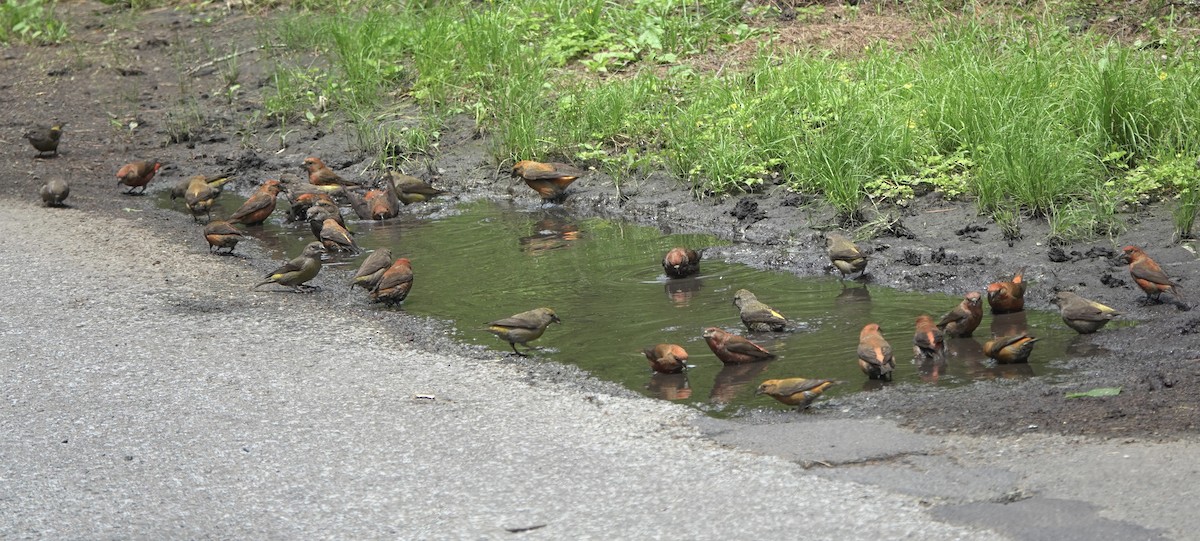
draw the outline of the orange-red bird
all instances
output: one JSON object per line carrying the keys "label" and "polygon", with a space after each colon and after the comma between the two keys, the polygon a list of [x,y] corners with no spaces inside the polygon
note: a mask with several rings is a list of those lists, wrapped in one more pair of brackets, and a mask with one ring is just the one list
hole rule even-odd
{"label": "orange-red bird", "polygon": [[522,178],[530,188],[538,192],[544,201],[561,203],[566,197],[566,190],[568,186],[584,173],[580,170],[568,164],[551,162],[544,163],[528,160],[523,160],[516,163],[512,169],[512,176]]}
{"label": "orange-red bird", "polygon": [[892,346],[883,338],[879,324],[871,323],[864,326],[860,333],[860,339],[857,351],[860,369],[871,379],[890,381],[895,367]]}
{"label": "orange-red bird", "polygon": [[652,370],[659,373],[672,374],[680,373],[685,370],[688,357],[688,353],[681,346],[674,344],[661,343],[654,346],[645,348],[643,353],[647,359]]}
{"label": "orange-red bird", "polygon": [[321,229],[318,238],[325,248],[327,252],[346,251],[356,253],[360,251],[358,246],[347,229],[339,224],[335,218],[325,218],[321,225]]}
{"label": "orange-red bird", "polygon": [[917,316],[913,341],[914,345],[914,356],[920,361],[944,358],[945,353],[944,333],[935,325],[931,316],[927,314]]}
{"label": "orange-red bird", "polygon": [[132,193],[135,188],[140,188],[139,193],[144,193],[146,187],[161,167],[161,163],[157,162],[141,161],[136,161],[123,165],[116,174],[118,181],[118,186],[123,184],[130,187],[125,193]]}
{"label": "orange-red bird", "polygon": [[266,221],[276,208],[277,197],[282,188],[280,180],[270,179],[262,184],[230,217],[228,221],[232,223],[238,223],[249,226],[258,225]]}
{"label": "orange-red bird", "polygon": [[403,302],[406,298],[413,284],[413,273],[410,260],[406,258],[400,258],[395,261],[383,274],[375,287],[370,293],[371,301],[377,303],[385,303],[390,306]]}
{"label": "orange-red bird", "polygon": [[309,173],[309,180],[311,184],[321,186],[360,186],[362,183],[347,180],[340,176],[329,168],[318,157],[308,157],[303,160],[303,168]]}
{"label": "orange-red bird", "polygon": [[988,301],[993,314],[1003,314],[1019,312],[1023,310],[1024,304],[1024,296],[1027,285],[1023,280],[1023,273],[1025,269],[1021,268],[1014,275],[1010,281],[990,283],[987,289]]}
{"label": "orange-red bird", "polygon": [[681,247],[674,247],[667,252],[662,261],[662,266],[667,276],[671,278],[685,278],[699,273],[699,266],[701,254],[689,248]]}
{"label": "orange-red bird", "polygon": [[713,352],[724,364],[739,364],[770,360],[774,359],[776,356],[760,346],[739,335],[732,334],[715,327],[710,327],[704,330],[703,335],[708,345]]}
{"label": "orange-red bird", "polygon": [[798,406],[800,410],[806,408],[826,390],[835,384],[834,380],[822,379],[788,378],[786,379],[773,379],[764,381],[757,389],[755,395],[761,395],[765,394],[784,404]]}
{"label": "orange-red bird", "polygon": [[380,221],[389,219],[398,215],[400,205],[393,188],[389,190],[387,187],[381,190],[377,189],[368,191],[365,196],[365,201],[368,208],[370,219]]}
{"label": "orange-red bird", "polygon": [[986,356],[1004,364],[1027,362],[1037,338],[1028,336],[1025,332],[1020,334],[994,338],[985,343],[983,350]]}
{"label": "orange-red bird", "polygon": [[244,236],[243,232],[227,221],[214,220],[208,223],[203,230],[203,234],[210,247],[210,252],[216,251],[218,254],[221,248],[228,248],[228,253],[232,253],[237,244]]}
{"label": "orange-red bird", "polygon": [[1145,292],[1148,298],[1159,300],[1162,292],[1169,292],[1181,300],[1182,296],[1179,291],[1179,284],[1171,280],[1156,262],[1137,246],[1130,245],[1123,248],[1123,252],[1130,262],[1129,271],[1136,284]]}
{"label": "orange-red bird", "polygon": [[966,294],[960,304],[943,316],[937,325],[944,333],[946,337],[970,337],[979,325],[982,319],[981,296],[979,292],[973,291]]}

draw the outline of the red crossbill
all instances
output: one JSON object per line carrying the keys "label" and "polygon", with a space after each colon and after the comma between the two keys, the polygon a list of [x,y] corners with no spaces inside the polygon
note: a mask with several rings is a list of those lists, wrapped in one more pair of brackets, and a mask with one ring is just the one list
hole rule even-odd
{"label": "red crossbill", "polygon": [[1179,285],[1168,277],[1159,265],[1139,247],[1130,245],[1123,248],[1124,255],[1129,259],[1129,271],[1136,284],[1145,292],[1148,298],[1159,300],[1162,292],[1168,292],[1181,299],[1183,298],[1179,291]]}
{"label": "red crossbill", "polygon": [[508,342],[517,356],[528,356],[516,349],[516,344],[521,344],[527,347],[529,342],[540,337],[551,323],[562,323],[552,308],[538,308],[532,310],[513,315],[509,317],[487,323],[487,331]]}
{"label": "red crossbill", "polygon": [[322,186],[361,186],[361,182],[349,181],[340,176],[329,168],[318,157],[308,157],[303,160],[303,168],[308,172],[310,184]]}
{"label": "red crossbill", "polygon": [[530,188],[538,192],[544,201],[561,203],[566,197],[566,190],[569,185],[582,175],[582,171],[570,165],[561,163],[544,163],[527,160],[523,160],[516,163],[512,169],[512,176],[522,178]]}
{"label": "red crossbill", "polygon": [[787,324],[787,318],[766,304],[759,301],[753,293],[745,289],[740,289],[735,293],[733,303],[739,308],[741,320],[749,330],[762,332],[773,331],[783,331]]}
{"label": "red crossbill", "polygon": [[339,224],[335,218],[326,218],[322,223],[319,238],[326,250],[331,252],[340,251],[344,251],[355,253],[360,251],[358,246],[347,229]]}
{"label": "red crossbill", "polygon": [[877,379],[887,381],[891,381],[895,365],[892,347],[882,336],[880,326],[874,322],[864,326],[860,333],[860,338],[857,352],[860,369],[871,379]]}
{"label": "red crossbill", "polygon": [[966,294],[960,304],[943,316],[937,325],[947,337],[970,337],[979,325],[982,319],[981,296],[979,292],[971,291]]}
{"label": "red crossbill", "polygon": [[703,335],[706,342],[715,355],[725,364],[737,364],[771,360],[776,356],[760,346],[741,336],[729,333],[716,327],[709,327],[704,330]]}
{"label": "red crossbill", "polygon": [[66,123],[60,122],[47,127],[36,127],[29,130],[23,135],[38,152],[39,157],[46,152],[50,152],[57,157],[58,153],[57,149],[62,133],[62,129]]}
{"label": "red crossbill", "polygon": [[158,162],[142,161],[136,161],[124,165],[120,167],[116,174],[118,181],[117,185],[125,185],[130,188],[125,193],[132,193],[134,189],[140,188],[139,193],[144,193],[147,185],[155,176],[162,164]]}
{"label": "red crossbill", "polygon": [[379,248],[364,260],[358,269],[351,282],[351,289],[355,286],[359,286],[369,291],[374,290],[384,273],[393,264],[393,255],[390,249],[386,248]]}
{"label": "red crossbill", "polygon": [[643,353],[647,359],[652,370],[659,373],[673,374],[681,372],[687,368],[688,354],[681,346],[674,344],[661,343],[654,346],[643,349]]}
{"label": "red crossbill", "polygon": [[324,250],[320,242],[310,242],[304,249],[301,255],[289,261],[266,275],[266,279],[254,286],[256,288],[269,283],[275,283],[292,288],[297,292],[307,289],[316,289],[304,283],[316,277],[321,270],[322,264],[320,257]]}
{"label": "red crossbill", "polygon": [[1023,310],[1024,304],[1024,296],[1027,284],[1023,279],[1024,267],[1016,272],[1011,280],[991,283],[987,288],[987,298],[993,314],[1003,314],[1019,312]]}
{"label": "red crossbill", "polygon": [[863,254],[857,245],[842,235],[836,234],[828,234],[826,241],[829,259],[840,273],[842,278],[857,273],[864,272],[869,258]]}
{"label": "red crossbill", "polygon": [[943,332],[935,325],[931,316],[926,314],[917,316],[913,341],[914,345],[914,355],[918,360],[939,359],[945,357],[945,345]]}
{"label": "red crossbill", "polygon": [[370,292],[371,301],[375,303],[384,303],[390,306],[403,302],[406,298],[413,284],[413,273],[410,260],[406,258],[400,258],[387,268],[374,288]]}
{"label": "red crossbill", "polygon": [[210,222],[203,228],[203,234],[210,247],[210,252],[218,251],[222,248],[228,248],[228,253],[232,253],[237,244],[244,236],[243,232],[227,221],[215,220]]}
{"label": "red crossbill", "polygon": [[228,221],[232,223],[238,223],[249,226],[258,225],[266,221],[274,211],[276,207],[277,197],[282,188],[279,180],[269,179],[264,182],[230,217]]}
{"label": "red crossbill", "polygon": [[1062,291],[1057,293],[1055,303],[1060,307],[1060,315],[1067,326],[1081,334],[1088,334],[1096,332],[1121,313],[1112,308],[1097,302],[1085,298],[1069,291]]}
{"label": "red crossbill", "polygon": [[662,263],[663,270],[669,278],[683,278],[695,275],[699,273],[699,266],[702,255],[696,251],[689,248],[681,247],[674,247],[665,254]]}
{"label": "red crossbill", "polygon": [[40,188],[39,194],[45,205],[51,207],[56,207],[63,206],[64,200],[68,197],[70,190],[69,186],[65,180],[56,178],[50,180]]}
{"label": "red crossbill", "polygon": [[767,395],[786,405],[798,406],[802,409],[806,408],[826,390],[835,384],[834,380],[822,379],[789,378],[785,379],[773,379],[762,382],[756,391],[756,395]]}
{"label": "red crossbill", "polygon": [[1000,337],[995,337],[984,344],[983,350],[985,355],[1003,364],[1014,363],[1023,363],[1027,362],[1034,345],[1038,339],[1023,333],[1019,334]]}

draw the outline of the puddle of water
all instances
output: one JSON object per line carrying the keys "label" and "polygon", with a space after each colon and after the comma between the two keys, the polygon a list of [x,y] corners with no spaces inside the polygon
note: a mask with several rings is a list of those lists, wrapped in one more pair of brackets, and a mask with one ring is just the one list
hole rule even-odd
{"label": "puddle of water", "polygon": [[[546,358],[577,365],[598,376],[651,396],[695,405],[714,414],[739,407],[784,407],[768,397],[754,397],[754,389],[764,379],[796,377],[837,379],[846,382],[826,392],[829,396],[880,388],[885,383],[869,381],[858,369],[856,352],[859,330],[868,322],[879,322],[898,359],[894,381],[957,386],[974,380],[1052,375],[1055,360],[1096,354],[1053,313],[1032,311],[1002,317],[986,314],[975,338],[949,340],[947,365],[935,374],[910,363],[915,316],[925,312],[937,318],[960,302],[958,297],[900,291],[825,278],[804,278],[717,261],[703,261],[701,277],[668,281],[660,268],[661,256],[673,245],[700,247],[722,244],[717,238],[703,235],[665,235],[653,228],[597,219],[575,219],[560,208],[516,209],[486,201],[462,206],[457,214],[431,220],[404,216],[385,222],[349,222],[358,242],[367,252],[384,246],[413,261],[414,288],[402,308],[411,313],[455,321],[461,340],[485,344],[504,354],[509,346],[483,330],[483,323],[537,307],[553,307],[564,323],[552,326],[534,343]],[[703,328],[715,326],[746,336],[780,356],[776,361],[723,367],[701,338]],[[789,332],[753,334],[745,330],[732,303],[734,292],[744,287],[790,318]],[[312,238],[308,223],[282,224],[283,210],[278,210],[269,222],[249,231],[282,259],[298,253]],[[981,352],[990,333],[1009,334],[1021,326],[1040,339],[1028,364],[994,365]],[[689,353],[691,367],[682,375],[652,374],[640,349],[661,342],[681,344]],[[327,265],[356,268],[367,253],[334,255]],[[224,194],[214,215],[228,216],[243,201],[235,194]],[[318,277],[316,283],[335,288],[346,286]],[[165,195],[159,205],[173,207]]]}

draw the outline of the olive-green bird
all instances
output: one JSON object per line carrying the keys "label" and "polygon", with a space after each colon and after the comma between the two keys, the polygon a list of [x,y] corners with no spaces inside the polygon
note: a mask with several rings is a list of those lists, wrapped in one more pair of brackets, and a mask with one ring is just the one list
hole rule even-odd
{"label": "olive-green bird", "polygon": [[529,342],[540,337],[551,323],[562,323],[552,308],[538,308],[487,323],[487,331],[508,342],[517,356],[528,356],[516,348],[517,343],[527,346]]}
{"label": "olive-green bird", "polygon": [[66,123],[60,122],[47,127],[36,127],[29,130],[23,135],[38,152],[39,157],[46,152],[50,152],[55,156],[59,155],[57,150],[62,133],[62,129]]}
{"label": "olive-green bird", "polygon": [[388,171],[387,176],[395,188],[400,202],[407,206],[414,203],[426,202],[435,197],[446,194],[447,192],[433,187],[429,184],[415,177],[394,171]]}
{"label": "olive-green bird", "polygon": [[376,250],[364,260],[356,272],[351,283],[351,288],[358,286],[370,291],[376,287],[385,272],[393,264],[393,255],[390,249],[386,248],[381,248]]}
{"label": "olive-green bird", "polygon": [[325,250],[320,242],[310,242],[304,249],[301,255],[289,261],[266,275],[266,279],[254,286],[256,288],[266,284],[273,283],[289,287],[298,292],[317,288],[304,283],[316,277],[321,270],[322,264],[320,257]]}
{"label": "olive-green bird", "polygon": [[1102,304],[1085,298],[1069,291],[1062,291],[1057,294],[1054,302],[1059,306],[1062,319],[1067,326],[1081,334],[1088,334],[1096,332],[1115,317],[1121,315],[1119,311]]}
{"label": "olive-green bird", "polygon": [[785,379],[773,379],[764,381],[757,389],[755,395],[767,395],[784,404],[798,406],[800,410],[806,408],[826,390],[836,383],[832,380],[824,379],[789,378]]}
{"label": "olive-green bird", "polygon": [[783,331],[787,324],[787,318],[774,309],[758,300],[753,293],[745,289],[740,289],[735,293],[733,303],[739,308],[741,320],[750,331],[766,332],[771,331]]}
{"label": "olive-green bird", "polygon": [[200,215],[206,215],[211,221],[211,210],[217,198],[222,192],[222,186],[229,181],[228,177],[209,178],[204,175],[194,175],[189,178],[188,187],[185,192],[185,204],[193,216],[194,220],[198,222]]}
{"label": "olive-green bird", "polygon": [[51,207],[60,207],[69,194],[70,190],[69,186],[65,180],[59,179],[51,179],[40,188],[40,196],[46,206]]}
{"label": "olive-green bird", "polygon": [[864,255],[857,245],[842,235],[836,234],[828,234],[827,241],[828,257],[841,274],[842,279],[849,275],[864,272],[867,265],[868,257]]}

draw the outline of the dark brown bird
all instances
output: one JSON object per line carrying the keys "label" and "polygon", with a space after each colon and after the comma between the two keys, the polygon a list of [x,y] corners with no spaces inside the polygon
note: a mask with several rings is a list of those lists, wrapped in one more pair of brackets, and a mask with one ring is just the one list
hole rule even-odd
{"label": "dark brown bird", "polygon": [[699,266],[702,254],[689,248],[681,247],[674,247],[665,254],[662,263],[663,270],[669,278],[684,278],[698,274],[700,269]]}
{"label": "dark brown bird", "polygon": [[413,273],[410,260],[406,258],[399,258],[389,268],[385,270],[379,281],[370,293],[371,301],[375,303],[386,303],[389,307],[402,302],[406,299],[413,284]]}
{"label": "dark brown bird", "polygon": [[303,162],[303,168],[309,173],[309,180],[311,184],[321,186],[361,186],[361,182],[349,181],[340,176],[329,168],[318,157],[306,157]]}
{"label": "dark brown bird", "polygon": [[842,279],[854,274],[864,272],[869,258],[864,255],[857,245],[842,235],[836,234],[829,234],[826,240],[828,255],[830,260],[840,273]]}
{"label": "dark brown bird", "polygon": [[29,130],[23,135],[38,152],[39,157],[46,152],[50,152],[55,156],[59,155],[57,150],[62,133],[62,129],[66,123],[57,123],[47,127],[36,127]]}
{"label": "dark brown bird", "polygon": [[926,314],[917,316],[913,341],[914,345],[914,355],[919,361],[934,360],[944,358],[945,350],[944,333],[935,325],[931,316]]}
{"label": "dark brown bird", "polygon": [[351,289],[355,286],[359,286],[369,291],[373,291],[384,273],[393,264],[393,255],[391,250],[387,248],[379,248],[364,260],[358,269],[351,282]]}
{"label": "dark brown bird", "polygon": [[128,194],[132,193],[135,189],[140,188],[139,193],[144,193],[147,185],[155,176],[162,164],[158,162],[142,161],[136,161],[124,165],[120,167],[116,174],[118,181],[117,186],[125,185],[130,188],[124,193]]}
{"label": "dark brown bird", "polygon": [[249,226],[259,225],[266,221],[275,210],[277,202],[277,197],[282,189],[280,180],[268,179],[228,218],[230,223],[238,223]]}
{"label": "dark brown bird", "polygon": [[1004,364],[1015,363],[1023,363],[1027,362],[1034,345],[1038,339],[1021,332],[1021,334],[999,337],[995,337],[984,344],[983,352],[986,356]]}
{"label": "dark brown bird", "polygon": [[652,370],[657,373],[672,374],[683,372],[687,368],[688,354],[681,346],[675,344],[661,343],[654,346],[643,349],[643,353],[647,359]]}
{"label": "dark brown bird", "polygon": [[560,203],[566,199],[566,188],[584,173],[580,170],[568,164],[551,162],[545,163],[528,160],[523,160],[516,163],[512,169],[512,176],[522,178],[529,187],[539,193],[543,201]]}
{"label": "dark brown bird", "polygon": [[63,206],[63,202],[68,196],[70,192],[69,186],[65,180],[56,178],[50,180],[40,188],[39,194],[45,205],[49,207],[56,207]]}
{"label": "dark brown bird", "polygon": [[336,208],[337,204],[334,198],[338,196],[344,196],[346,192],[343,187],[337,186],[328,187],[322,186],[317,186],[307,183],[285,182],[284,191],[290,207],[287,219],[288,223],[296,221],[306,220],[308,209],[318,202],[324,202]]}
{"label": "dark brown bird", "polygon": [[822,379],[789,378],[785,379],[773,379],[762,382],[756,391],[756,395],[767,395],[786,405],[798,406],[802,409],[806,408],[826,390],[835,384],[834,380]]}
{"label": "dark brown bird", "polygon": [[552,308],[538,308],[532,310],[513,315],[509,317],[487,323],[487,331],[508,342],[517,356],[528,356],[516,349],[516,344],[521,344],[527,347],[529,342],[540,337],[551,323],[562,323]]}
{"label": "dark brown bird", "polygon": [[967,293],[962,301],[953,309],[942,317],[937,325],[944,333],[946,337],[970,337],[978,327],[982,319],[981,296],[979,292],[973,291]]}
{"label": "dark brown bird", "polygon": [[1130,245],[1123,248],[1124,255],[1129,259],[1129,271],[1136,284],[1146,293],[1147,297],[1158,301],[1163,292],[1168,292],[1172,294],[1178,299],[1182,299],[1179,289],[1179,284],[1171,280],[1157,263],[1140,248],[1136,246]]}
{"label": "dark brown bird", "polygon": [[709,327],[704,330],[703,335],[708,345],[713,352],[724,364],[740,364],[771,360],[776,358],[776,356],[760,346],[741,336],[729,333],[716,327]]}
{"label": "dark brown bird", "polygon": [[227,248],[229,253],[233,253],[234,248],[244,236],[243,232],[227,221],[215,220],[210,222],[203,228],[203,234],[210,247],[210,252],[218,251],[222,248]]}
{"label": "dark brown bird", "polygon": [[857,351],[860,369],[871,379],[877,379],[887,381],[891,381],[895,365],[892,346],[883,338],[879,324],[871,323],[864,326],[860,333],[860,339]]}
{"label": "dark brown bird", "polygon": [[996,282],[990,284],[987,288],[987,298],[993,314],[1006,314],[1022,311],[1024,306],[1024,296],[1027,285],[1023,278],[1024,268],[1020,268],[1010,281]]}
{"label": "dark brown bird", "polygon": [[323,225],[324,219],[333,219],[343,228],[348,229],[339,207],[334,203],[322,200],[319,200],[306,211],[306,217],[310,224],[310,228],[313,233],[314,237],[320,240],[320,236]]}
{"label": "dark brown bird", "polygon": [[388,179],[394,186],[398,194],[398,198],[405,206],[415,203],[423,203],[435,197],[446,194],[447,192],[433,187],[429,184],[415,177],[390,170],[387,174]]}
{"label": "dark brown bird", "polygon": [[1090,334],[1097,331],[1121,313],[1112,308],[1102,304],[1085,298],[1069,291],[1057,292],[1055,303],[1060,307],[1060,314],[1065,324],[1072,329],[1081,334]]}
{"label": "dark brown bird", "polygon": [[779,332],[784,330],[787,324],[787,318],[766,304],[759,301],[753,293],[745,289],[740,289],[735,293],[733,303],[739,308],[741,320],[750,331],[766,332],[771,331]]}
{"label": "dark brown bird", "polygon": [[327,251],[344,251],[355,253],[360,251],[358,246],[347,229],[339,224],[335,218],[326,218],[322,223],[319,238]]}
{"label": "dark brown bird", "polygon": [[305,283],[316,277],[321,270],[322,264],[320,256],[325,251],[320,242],[310,242],[304,249],[300,256],[289,261],[266,275],[266,279],[254,286],[256,288],[269,283],[275,283],[292,288],[297,291],[317,289]]}
{"label": "dark brown bird", "polygon": [[206,215],[211,220],[211,210],[217,198],[221,193],[221,188],[229,179],[225,177],[212,179],[203,175],[195,175],[190,177],[189,186],[185,193],[185,203],[197,223],[200,215]]}

